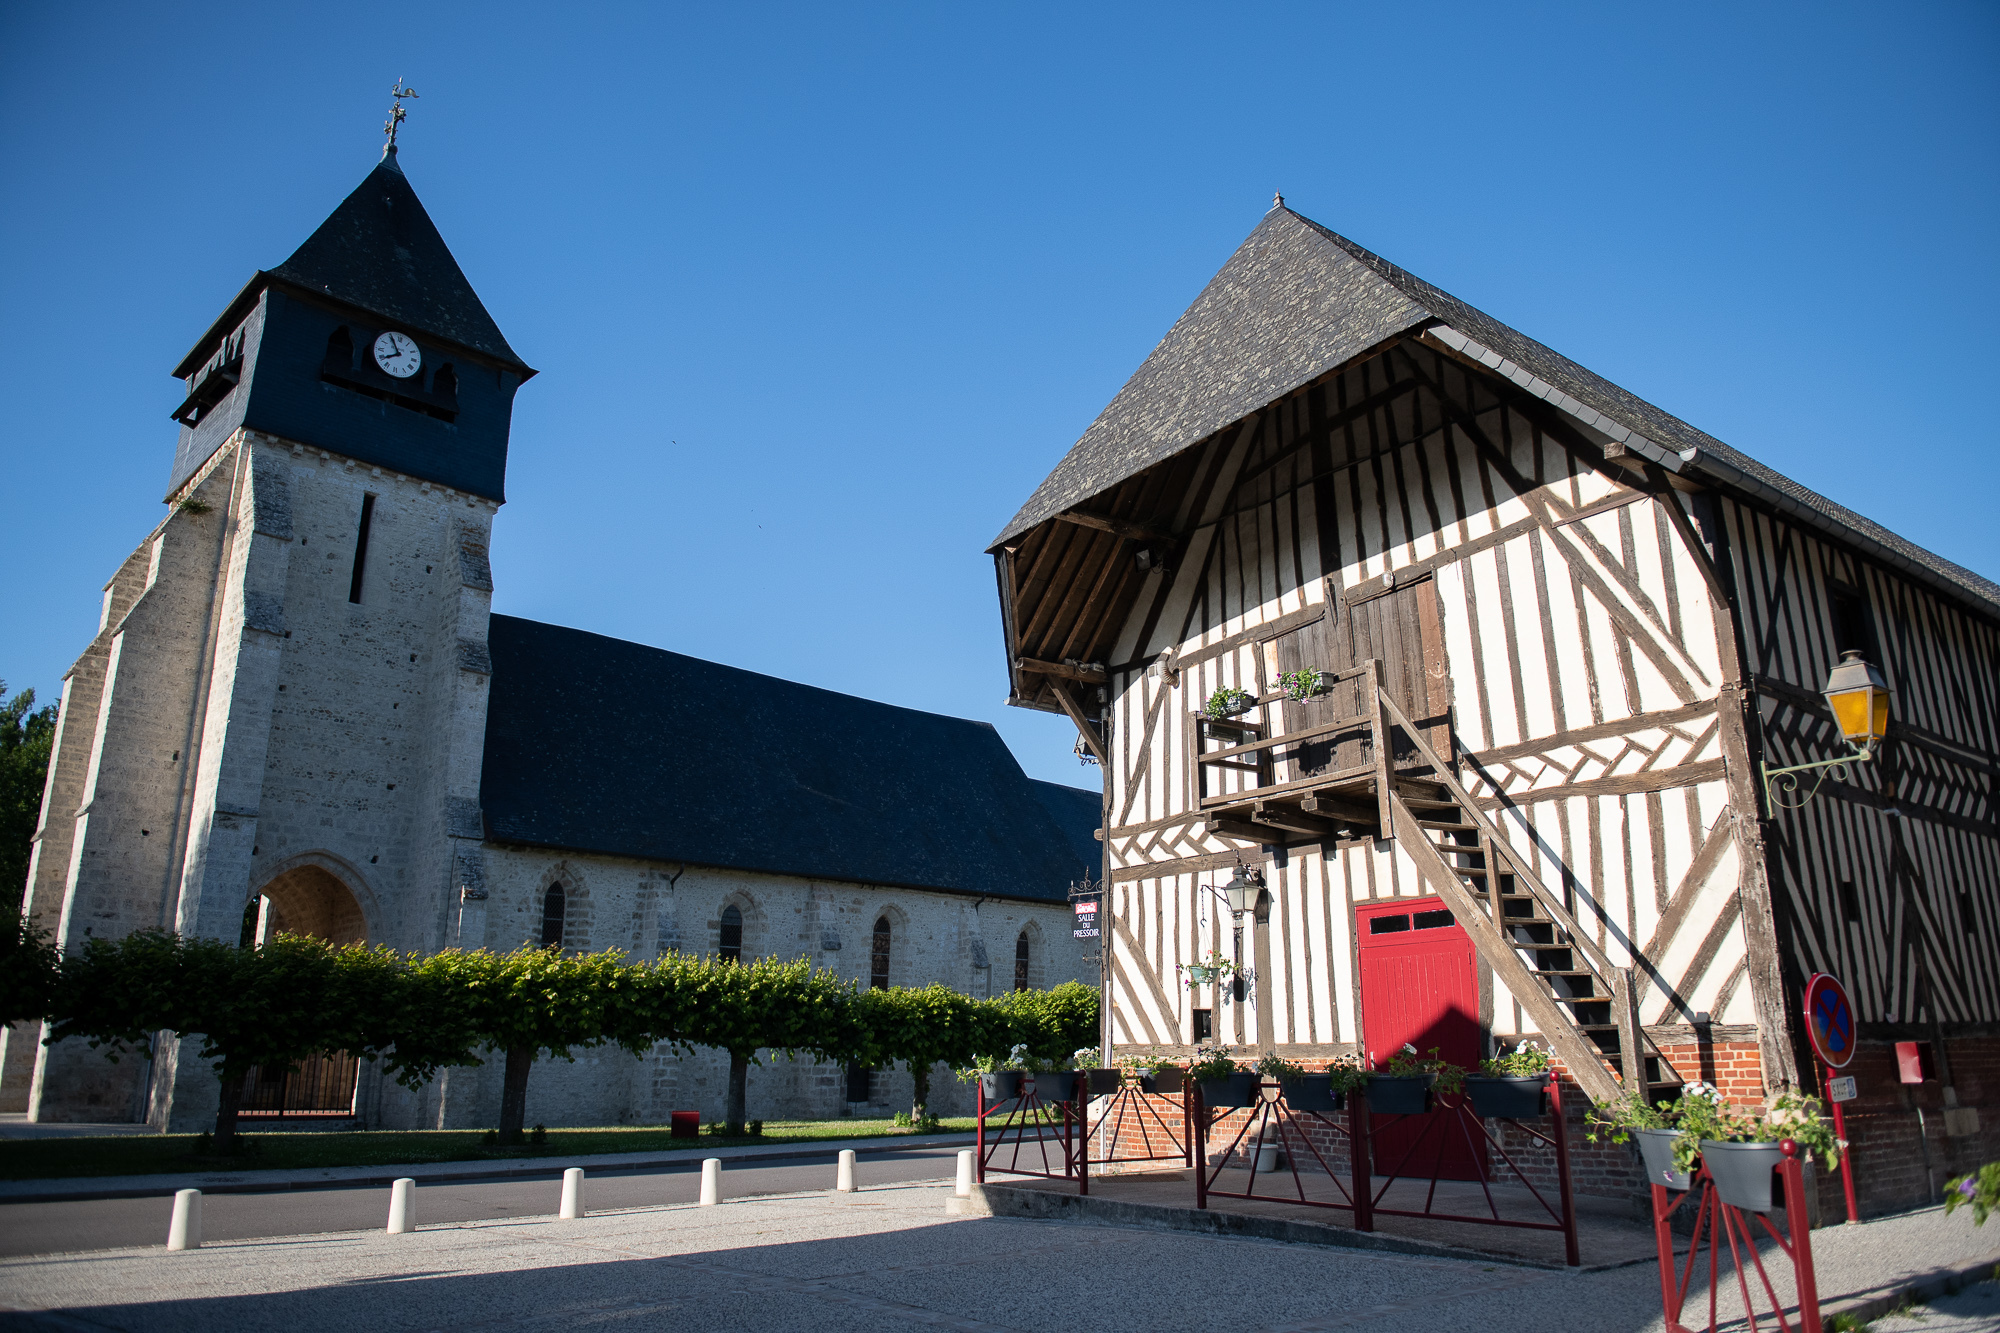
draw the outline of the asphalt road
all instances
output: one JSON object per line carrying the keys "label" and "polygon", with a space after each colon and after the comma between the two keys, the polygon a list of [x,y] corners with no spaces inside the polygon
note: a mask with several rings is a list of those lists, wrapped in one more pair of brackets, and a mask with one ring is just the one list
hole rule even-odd
{"label": "asphalt road", "polygon": [[[165,1244],[173,1197],[164,1191],[159,1198],[88,1200],[0,1205],[0,1256],[9,1257]],[[206,1242],[384,1228],[391,1192],[384,1186],[212,1194],[203,1195],[203,1235]],[[555,1169],[547,1177],[419,1183],[416,1193],[417,1221],[423,1225],[556,1214],[560,1202],[561,1172]],[[672,1166],[590,1174],[586,1182],[586,1207],[593,1210],[696,1203],[699,1197],[700,1161],[696,1158]],[[835,1154],[810,1151],[799,1156],[723,1165],[724,1198],[833,1189]],[[957,1146],[859,1153],[856,1171],[859,1187],[922,1180],[948,1179],[954,1174]]]}

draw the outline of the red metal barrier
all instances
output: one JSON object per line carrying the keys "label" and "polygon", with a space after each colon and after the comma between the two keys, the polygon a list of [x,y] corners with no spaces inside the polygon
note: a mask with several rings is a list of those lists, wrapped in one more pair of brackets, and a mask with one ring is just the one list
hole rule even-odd
{"label": "red metal barrier", "polygon": [[[1704,1237],[1709,1245],[1707,1333],[1716,1333],[1721,1242],[1727,1240],[1749,1333],[1759,1333],[1760,1327],[1749,1272],[1754,1269],[1779,1333],[1823,1333],[1812,1253],[1802,1168],[1796,1143],[1788,1139],[1779,1144],[1784,1158],[1777,1169],[1783,1184],[1786,1224],[1782,1235],[1763,1213],[1749,1214],[1720,1200],[1704,1165],[1685,1191],[1672,1191],[1657,1183],[1652,1185],[1654,1224],[1666,1333],[1697,1333],[1680,1319],[1694,1278]],[[1752,1215],[1792,1265],[1798,1301],[1797,1324],[1789,1323],[1757,1245]],[[1683,1265],[1675,1265],[1671,1218],[1680,1207],[1697,1196],[1694,1233]]]}
{"label": "red metal barrier", "polygon": [[[985,1184],[988,1169],[1049,1179],[1080,1179],[1080,1193],[1087,1193],[1087,1166],[1080,1139],[1073,1132],[1072,1103],[1046,1100],[1033,1093],[988,1105],[982,1086],[976,1094],[976,1172],[978,1183]],[[1023,1151],[1031,1147],[1036,1150],[1039,1166],[1021,1164]],[[987,1122],[996,1114],[1002,1117],[995,1134],[989,1135]],[[1011,1138],[1012,1152],[1005,1164],[997,1160]],[[1061,1168],[1052,1170],[1050,1154],[1052,1146]]]}

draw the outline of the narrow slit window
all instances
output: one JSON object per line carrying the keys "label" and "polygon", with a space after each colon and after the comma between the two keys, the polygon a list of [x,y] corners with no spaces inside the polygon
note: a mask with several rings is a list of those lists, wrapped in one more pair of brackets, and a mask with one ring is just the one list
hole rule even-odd
{"label": "narrow slit window", "polygon": [[888,989],[890,982],[891,926],[886,916],[878,919],[874,926],[871,953],[870,987],[880,989]]}
{"label": "narrow slit window", "polygon": [[1370,934],[1390,933],[1410,930],[1409,915],[1397,914],[1373,917],[1369,923]]}
{"label": "narrow slit window", "polygon": [[1019,991],[1029,990],[1029,975],[1031,956],[1031,945],[1027,934],[1024,930],[1017,938],[1014,957],[1014,990]]}
{"label": "narrow slit window", "polygon": [[1196,1044],[1211,1039],[1213,1034],[1212,1009],[1193,1009],[1192,1014],[1192,1039]]}
{"label": "narrow slit window", "polygon": [[372,515],[376,497],[372,494],[365,494],[363,498],[355,550],[349,594],[350,603],[359,604],[362,600],[364,574],[372,521]]}
{"label": "narrow slit window", "polygon": [[735,904],[725,906],[721,915],[719,929],[719,956],[722,961],[735,963],[741,960],[743,934],[743,920],[741,911]]}
{"label": "narrow slit window", "polygon": [[1859,922],[1862,918],[1860,899],[1855,883],[1850,880],[1839,882],[1839,898],[1842,914],[1848,922]]}
{"label": "narrow slit window", "polygon": [[542,947],[560,947],[563,939],[566,910],[566,896],[561,884],[552,884],[547,890],[544,898],[541,940]]}
{"label": "narrow slit window", "polygon": [[1448,927],[1454,924],[1454,918],[1449,910],[1440,909],[1416,913],[1414,917],[1414,928],[1420,930]]}

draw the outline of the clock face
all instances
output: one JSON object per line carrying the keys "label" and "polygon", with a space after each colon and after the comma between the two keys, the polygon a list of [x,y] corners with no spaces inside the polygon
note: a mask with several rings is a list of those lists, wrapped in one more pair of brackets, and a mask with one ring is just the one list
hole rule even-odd
{"label": "clock face", "polygon": [[407,378],[416,374],[422,364],[420,350],[413,340],[400,332],[385,332],[378,337],[373,346],[373,354],[377,363],[384,372],[396,378]]}

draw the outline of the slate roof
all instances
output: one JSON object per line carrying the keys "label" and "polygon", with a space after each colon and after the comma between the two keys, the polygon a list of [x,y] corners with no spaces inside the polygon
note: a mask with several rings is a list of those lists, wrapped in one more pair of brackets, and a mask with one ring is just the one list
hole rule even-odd
{"label": "slate roof", "polygon": [[487,838],[495,841],[851,882],[1061,901],[1073,880],[1100,874],[1099,793],[1028,779],[992,725],[883,704],[574,629],[495,614],[488,634],[493,665],[481,791]]}
{"label": "slate roof", "polygon": [[990,550],[1204,439],[1369,349],[1439,323],[1480,345],[1462,350],[1673,471],[1692,470],[1725,487],[1765,501],[1864,547],[1926,581],[2000,612],[2000,587],[1795,482],[1330,230],[1281,205],[1268,213],[991,545]]}
{"label": "slate roof", "polygon": [[273,279],[386,317],[393,322],[481,353],[532,376],[533,372],[513,351],[475,292],[403,173],[392,145],[377,166],[289,258],[272,270],[260,271],[175,373],[182,377],[196,369],[215,341],[233,329],[251,300]]}

